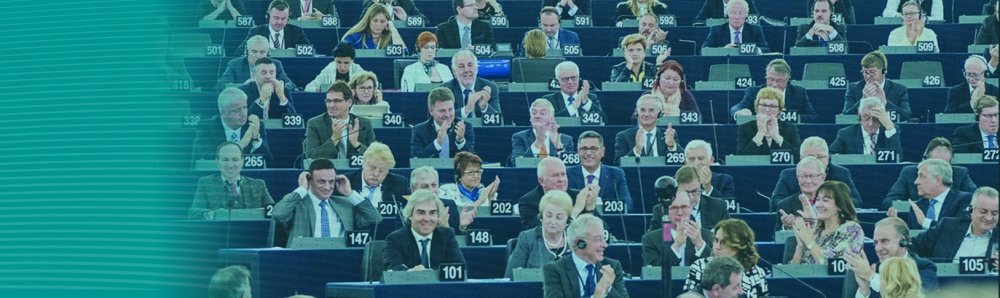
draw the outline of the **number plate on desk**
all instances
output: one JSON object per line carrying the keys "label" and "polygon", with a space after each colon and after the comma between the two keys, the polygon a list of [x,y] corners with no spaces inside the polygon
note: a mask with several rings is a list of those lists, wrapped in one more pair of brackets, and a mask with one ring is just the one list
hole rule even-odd
{"label": "number plate on desk", "polygon": [[364,162],[364,158],[363,155],[359,154],[353,154],[348,157],[348,161],[349,167],[353,168],[357,168],[362,166]]}
{"label": "number plate on desk", "polygon": [[566,45],[562,45],[563,52],[563,56],[581,56],[582,52],[579,44],[564,44]]}
{"label": "number plate on desk", "polygon": [[224,50],[222,46],[220,45],[207,45],[206,48],[205,56],[210,57],[220,57],[224,56]]}
{"label": "number plate on desk", "polygon": [[399,213],[399,207],[397,204],[390,202],[378,202],[378,210],[380,214],[384,217],[396,217]]}
{"label": "number plate on desk", "polygon": [[986,272],[988,259],[983,257],[959,257],[959,274],[983,274]]}
{"label": "number plate on desk", "polygon": [[182,117],[182,127],[189,128],[194,128],[198,126],[201,120],[201,116],[199,115],[187,115]]}
{"label": "number plate on desk", "polygon": [[937,87],[941,86],[941,77],[937,75],[926,75],[922,81],[922,86],[925,87]]}
{"label": "number plate on desk", "polygon": [[792,123],[798,123],[800,119],[797,111],[795,110],[786,110],[779,113],[779,114],[778,118],[782,121]]}
{"label": "number plate on desk", "polygon": [[749,88],[755,85],[755,83],[752,78],[753,77],[737,77],[735,80],[735,85],[737,89],[744,89]]}
{"label": "number plate on desk", "polygon": [[509,23],[507,18],[504,16],[495,16],[491,17],[490,22],[492,27],[509,27]]}
{"label": "number plate on desk", "polygon": [[665,164],[668,165],[683,165],[685,161],[685,156],[683,152],[667,152],[664,157],[665,157]]}
{"label": "number plate on desk", "polygon": [[326,28],[330,28],[339,27],[339,18],[332,16],[323,16],[321,19],[321,24],[320,22],[321,27]]}
{"label": "number plate on desk", "polygon": [[468,246],[491,246],[493,242],[492,239],[493,239],[492,235],[489,230],[483,229],[470,229],[467,234],[467,242]]}
{"label": "number plate on desk", "polygon": [[897,152],[892,149],[876,149],[876,163],[898,163],[897,156]]}
{"label": "number plate on desk", "polygon": [[743,43],[738,45],[739,53],[741,55],[757,55],[758,53],[758,49],[755,43]]}
{"label": "number plate on desk", "polygon": [[669,27],[673,27],[677,26],[677,21],[675,16],[673,15],[661,15],[657,17],[658,23],[658,25],[661,26]]}
{"label": "number plate on desk", "polygon": [[263,210],[263,217],[266,219],[271,219],[273,215],[273,211],[275,204],[271,203],[269,203],[264,205]]}
{"label": "number plate on desk", "polygon": [[847,52],[847,47],[845,43],[841,42],[829,42],[827,45],[827,53],[830,54],[846,54]]}
{"label": "number plate on desk", "polygon": [[624,201],[620,200],[603,200],[603,214],[620,214],[625,213],[625,205]]}
{"label": "number plate on desk", "polygon": [[697,124],[701,121],[699,113],[691,111],[686,111],[688,112],[681,112],[680,115],[680,123],[683,124]]}
{"label": "number plate on desk", "polygon": [[482,126],[487,127],[494,127],[503,125],[503,120],[501,114],[497,113],[484,113],[482,119]]}
{"label": "number plate on desk", "polygon": [[346,247],[363,247],[372,240],[371,233],[367,231],[346,231],[345,234]]}
{"label": "number plate on desk", "polygon": [[254,23],[253,18],[250,16],[239,16],[235,18],[236,26],[236,27],[241,28],[246,28],[253,27]]}
{"label": "number plate on desk", "polygon": [[382,116],[382,121],[383,127],[403,127],[404,123],[403,118],[401,114],[393,113],[384,113]]}
{"label": "number plate on desk", "polygon": [[581,125],[599,125],[604,122],[600,114],[596,112],[583,112],[585,113],[580,113]]}
{"label": "number plate on desk", "polygon": [[916,46],[917,50],[916,48],[917,53],[934,53],[936,49],[934,42],[928,41],[918,41]]}
{"label": "number plate on desk", "polygon": [[982,161],[985,162],[997,162],[1000,158],[1000,150],[996,149],[984,149],[982,155]]}
{"label": "number plate on desk", "polygon": [[244,169],[262,169],[266,167],[266,163],[262,155],[256,154],[249,154],[244,156]]}
{"label": "number plate on desk", "polygon": [[728,213],[739,213],[741,209],[740,210],[740,205],[738,201],[735,200],[737,199],[728,198],[724,200],[726,204]]}
{"label": "number plate on desk", "polygon": [[493,50],[491,46],[487,44],[486,45],[480,44],[478,44],[473,46],[474,54],[477,56],[489,56],[493,54]]}
{"label": "number plate on desk", "polygon": [[828,275],[844,275],[850,266],[844,259],[840,258],[828,258],[827,271]]}
{"label": "number plate on desk", "polygon": [[299,44],[295,46],[296,52],[296,56],[303,56],[310,57],[315,55],[315,51],[312,45],[310,44]]}
{"label": "number plate on desk", "polygon": [[385,49],[385,56],[390,57],[399,57],[404,55],[404,47],[401,45],[387,45]]}
{"label": "number plate on desk", "polygon": [[301,128],[303,125],[303,120],[301,115],[295,114],[286,114],[282,116],[282,126],[286,128]]}
{"label": "number plate on desk", "polygon": [[793,161],[792,155],[790,151],[786,149],[781,149],[777,150],[770,150],[770,160],[771,164],[791,164]]}
{"label": "number plate on desk", "polygon": [[563,160],[564,164],[568,166],[577,165],[580,163],[580,157],[577,153],[569,152],[567,153],[561,153],[559,156],[561,160]]}
{"label": "number plate on desk", "polygon": [[490,207],[490,214],[495,216],[500,215],[513,215],[513,203],[508,201],[492,201]]}
{"label": "number plate on desk", "polygon": [[587,15],[578,15],[574,17],[574,25],[577,27],[588,27],[592,26],[592,23],[591,16]]}
{"label": "number plate on desk", "polygon": [[439,277],[440,281],[466,281],[466,272],[465,265],[460,263],[456,263],[452,264],[440,264]]}
{"label": "number plate on desk", "polygon": [[652,55],[656,56],[669,50],[670,48],[669,44],[667,43],[661,43],[657,44],[654,44],[650,46],[650,51]]}
{"label": "number plate on desk", "polygon": [[758,25],[760,21],[760,17],[759,15],[751,14],[746,16],[746,23],[749,24],[754,25]]}
{"label": "number plate on desk", "polygon": [[828,88],[844,88],[847,86],[847,82],[846,77],[842,76],[830,76],[828,82]]}
{"label": "number plate on desk", "polygon": [[409,27],[423,27],[424,25],[424,20],[422,17],[418,16],[407,16],[406,21],[406,26]]}

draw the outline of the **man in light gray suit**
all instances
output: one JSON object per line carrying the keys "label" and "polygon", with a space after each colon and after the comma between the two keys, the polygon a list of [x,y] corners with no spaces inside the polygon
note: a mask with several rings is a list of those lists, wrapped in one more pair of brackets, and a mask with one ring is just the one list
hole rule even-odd
{"label": "man in light gray suit", "polygon": [[[351,189],[349,180],[346,176],[337,174],[332,162],[326,159],[317,159],[311,163],[308,172],[302,172],[298,177],[299,187],[285,196],[273,209],[273,218],[289,229],[289,244],[295,237],[342,237],[345,231],[366,228],[380,222],[382,218],[374,207],[362,196]],[[336,189],[337,195],[333,195]]]}

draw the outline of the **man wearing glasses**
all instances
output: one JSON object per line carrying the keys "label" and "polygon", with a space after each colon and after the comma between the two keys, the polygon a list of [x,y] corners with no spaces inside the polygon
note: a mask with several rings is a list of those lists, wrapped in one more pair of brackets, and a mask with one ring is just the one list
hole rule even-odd
{"label": "man wearing glasses", "polygon": [[[839,181],[844,183],[850,187],[852,203],[856,206],[861,206],[861,199],[860,194],[853,181],[850,170],[848,168],[830,163],[830,153],[826,140],[817,136],[812,136],[805,139],[802,143],[799,150],[800,158],[813,157],[817,159],[825,170],[824,175],[824,180]],[[780,171],[779,178],[770,198],[771,206],[771,210],[776,210],[779,202],[783,199],[801,191],[801,185],[798,180],[797,174],[797,168],[790,168]]]}
{"label": "man wearing glasses", "polygon": [[[860,107],[857,111],[861,123],[842,128],[838,131],[837,136],[830,148],[832,154],[859,154],[874,155],[878,149],[894,149],[898,157],[902,151],[899,129],[890,119],[883,104],[876,97],[865,97],[860,102]],[[899,156],[896,160],[903,160]]]}
{"label": "man wearing glasses", "polygon": [[908,97],[908,91],[907,87],[889,80],[884,76],[887,72],[888,61],[884,54],[878,51],[874,51],[865,55],[861,60],[863,80],[849,84],[846,91],[844,107],[842,113],[845,114],[853,114],[858,113],[859,105],[861,99],[867,97],[873,97],[878,99],[887,110],[895,110],[898,114],[898,118],[896,122],[908,121],[912,115]]}
{"label": "man wearing glasses", "polygon": [[580,158],[580,164],[567,168],[567,176],[570,189],[583,189],[588,185],[597,184],[601,190],[598,196],[604,200],[614,199],[623,201],[626,206],[626,210],[631,211],[633,206],[633,201],[629,193],[628,187],[624,172],[621,168],[603,164],[602,161],[605,151],[603,136],[594,131],[585,131],[578,138],[577,152]]}
{"label": "man wearing glasses", "polygon": [[973,55],[965,60],[964,67],[964,72],[965,82],[951,88],[950,87],[947,104],[944,111],[946,113],[973,113],[974,103],[984,95],[1000,96],[1000,89],[996,86],[986,82],[985,77],[987,67],[987,63],[986,59],[978,55]]}
{"label": "man wearing glasses", "polygon": [[559,82],[560,91],[542,97],[551,103],[555,110],[554,117],[580,117],[584,113],[596,113],[600,115],[601,125],[604,123],[605,115],[596,94],[591,94],[589,81],[580,79],[579,68],[573,61],[565,61],[556,65],[554,73]]}
{"label": "man wearing glasses", "polygon": [[702,183],[702,179],[709,179],[711,178],[701,177],[697,167],[692,165],[687,165],[680,168],[675,175],[678,186],[677,194],[686,193],[690,200],[691,211],[690,216],[692,221],[698,223],[700,227],[714,227],[720,221],[730,218],[726,204],[723,200],[711,197],[703,194]]}
{"label": "man wearing glasses", "polygon": [[364,152],[375,139],[375,135],[370,120],[348,113],[352,105],[352,91],[348,85],[341,81],[337,81],[327,90],[325,102],[327,112],[309,119],[306,125],[306,134],[303,143],[304,157],[309,158],[328,158],[345,159],[353,155],[358,155]]}
{"label": "man wearing glasses", "polygon": [[987,95],[978,100],[974,109],[976,115],[977,123],[959,127],[953,133],[952,140],[956,153],[980,153],[985,149],[998,149],[998,143],[997,135],[998,127],[998,102],[996,98],[992,96]]}
{"label": "man wearing glasses", "polygon": [[440,48],[449,49],[463,49],[472,50],[474,45],[489,45],[495,49],[496,47],[492,28],[489,22],[478,20],[479,14],[476,5],[476,0],[452,0],[452,6],[456,13],[452,18],[445,22],[437,25],[435,34],[438,38],[438,44]]}
{"label": "man wearing glasses", "polygon": [[813,157],[803,157],[794,169],[799,191],[784,198],[777,204],[780,215],[775,230],[790,229],[793,225],[796,217],[802,217],[806,219],[816,220],[816,213],[813,205],[816,199],[816,193],[820,185],[826,181],[826,169],[824,163],[817,158]]}

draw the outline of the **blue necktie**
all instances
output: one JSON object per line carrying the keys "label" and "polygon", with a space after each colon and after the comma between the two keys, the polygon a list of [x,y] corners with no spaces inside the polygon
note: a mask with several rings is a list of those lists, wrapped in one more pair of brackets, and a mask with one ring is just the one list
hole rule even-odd
{"label": "blue necktie", "polygon": [[817,35],[816,37],[818,40],[819,45],[822,47],[826,47],[828,43],[826,40],[821,37],[820,37]]}
{"label": "blue necktie", "polygon": [[588,274],[584,288],[584,292],[583,297],[590,297],[594,295],[596,287],[595,279],[596,279],[594,270],[595,268],[593,264],[587,264],[586,267]]}
{"label": "blue necktie", "polygon": [[[572,107],[573,103],[574,103],[575,99],[573,96],[569,96],[567,99],[570,107]],[[571,113],[570,117],[571,116],[576,116]],[[571,112],[568,110],[567,108],[567,112]],[[577,112],[579,112],[578,110]]]}
{"label": "blue necktie", "polygon": [[439,152],[439,157],[442,158],[449,158],[450,156],[450,136],[446,135],[440,151]]}
{"label": "blue necktie", "polygon": [[934,198],[929,201],[928,209],[926,214],[926,218],[933,220],[936,220],[936,215],[935,206],[938,202]]}
{"label": "blue necktie", "polygon": [[229,140],[232,142],[238,142],[239,140],[239,135],[237,131],[235,131],[230,135]]}
{"label": "blue necktie", "polygon": [[320,217],[321,233],[321,237],[330,237],[331,233],[329,225],[329,215],[326,206],[328,205],[327,200],[321,200],[320,204]]}
{"label": "blue necktie", "polygon": [[369,192],[368,196],[368,200],[372,202],[375,202],[374,197],[375,191],[380,187],[376,186],[372,187],[373,186],[366,186],[367,189],[368,187]]}
{"label": "blue necktie", "polygon": [[472,89],[465,89],[463,92],[464,99],[463,104],[463,105],[459,107],[460,111],[462,111],[458,114],[461,115],[464,117],[465,117],[464,112],[464,106],[468,103],[470,95],[472,91]]}
{"label": "blue necktie", "polygon": [[421,247],[420,257],[421,259],[422,265],[427,269],[431,268],[429,263],[428,248],[428,244],[430,239],[422,239],[424,240],[419,240]]}
{"label": "blue necktie", "polygon": [[988,147],[986,148],[991,149],[996,149],[997,147],[996,139],[996,135],[988,135],[987,137]]}

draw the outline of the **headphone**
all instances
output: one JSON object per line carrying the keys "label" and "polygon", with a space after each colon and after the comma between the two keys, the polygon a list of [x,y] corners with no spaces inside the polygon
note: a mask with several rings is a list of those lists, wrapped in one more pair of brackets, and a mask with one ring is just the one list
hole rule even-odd
{"label": "headphone", "polygon": [[907,240],[907,236],[905,236],[901,238],[898,243],[899,246],[905,248],[909,248],[910,242],[908,238]]}
{"label": "headphone", "polygon": [[575,248],[580,249],[586,249],[587,247],[587,242],[583,239],[579,239],[574,243]]}
{"label": "headphone", "polygon": [[307,181],[310,181],[310,183],[312,179],[312,175],[309,173],[306,174]]}

